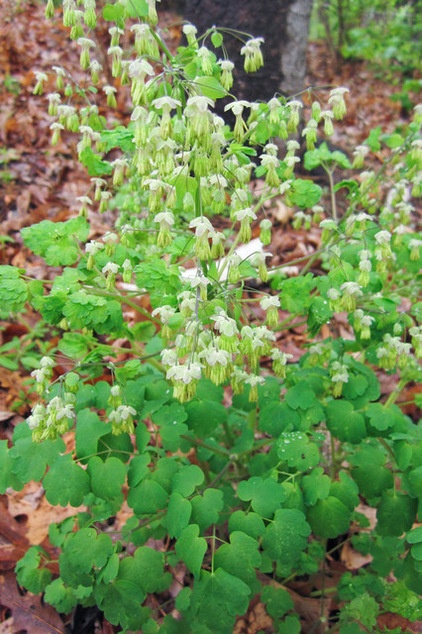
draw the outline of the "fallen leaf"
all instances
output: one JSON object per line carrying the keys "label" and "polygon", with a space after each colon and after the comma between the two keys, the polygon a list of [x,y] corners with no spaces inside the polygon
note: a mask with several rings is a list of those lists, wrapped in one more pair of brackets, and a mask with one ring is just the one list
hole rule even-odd
{"label": "fallen leaf", "polygon": [[50,606],[42,603],[41,598],[35,596],[30,593],[21,593],[16,582],[14,573],[7,573],[3,576],[0,576],[0,594],[2,604],[9,608],[12,613],[13,619],[13,634],[23,631],[32,634],[65,634],[65,628],[62,620],[56,611]]}

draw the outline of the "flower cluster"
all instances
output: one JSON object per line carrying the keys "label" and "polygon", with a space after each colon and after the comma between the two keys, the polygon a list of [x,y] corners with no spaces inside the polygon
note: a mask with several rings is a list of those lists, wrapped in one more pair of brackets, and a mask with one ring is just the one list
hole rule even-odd
{"label": "flower cluster", "polygon": [[41,395],[48,390],[53,373],[53,368],[55,364],[53,359],[47,356],[43,356],[40,361],[40,368],[35,370],[31,372],[31,376],[35,379],[36,383],[36,389],[37,393]]}
{"label": "flower cluster", "polygon": [[[272,361],[275,374],[284,378],[287,361],[291,356],[284,353],[274,346],[275,334],[266,325],[253,327],[239,324],[223,307],[217,304],[205,323],[201,319],[199,313],[201,309],[197,297],[191,291],[183,291],[179,297],[179,310],[185,321],[184,332],[175,336],[175,348],[165,348],[161,354],[162,362],[166,370],[166,376],[173,384],[174,396],[183,402],[189,400],[194,396],[197,383],[201,377],[206,377],[216,384],[230,383],[234,393],[240,393],[246,384],[251,387],[249,396],[252,401],[257,399],[257,387],[261,381],[259,374],[260,358],[269,357]],[[275,296],[262,299],[261,304],[267,312],[267,321],[273,323],[278,322],[279,299]],[[162,308],[153,312],[161,317],[163,324],[176,314],[173,307]],[[239,371],[242,366],[251,370],[243,372],[241,381]]]}
{"label": "flower cluster", "polygon": [[386,370],[392,370],[396,368],[402,369],[407,366],[411,349],[411,344],[409,343],[403,342],[399,336],[394,336],[388,333],[383,338],[383,344],[377,348],[376,353],[380,367]]}

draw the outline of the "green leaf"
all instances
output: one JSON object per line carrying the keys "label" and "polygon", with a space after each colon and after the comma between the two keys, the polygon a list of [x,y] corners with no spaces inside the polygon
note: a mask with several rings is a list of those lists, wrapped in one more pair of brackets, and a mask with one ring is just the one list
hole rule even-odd
{"label": "green leaf", "polygon": [[261,537],[265,531],[265,525],[261,516],[254,512],[245,513],[244,511],[238,510],[230,515],[228,526],[230,532],[240,531],[251,537],[256,538]]}
{"label": "green leaf", "polygon": [[376,600],[366,592],[360,596],[355,598],[343,607],[340,613],[340,622],[349,624],[355,620],[364,626],[365,631],[369,631],[376,626],[378,613],[379,613],[379,606]]}
{"label": "green leaf", "polygon": [[67,297],[65,293],[55,293],[45,297],[38,298],[37,301],[32,302],[34,308],[39,311],[46,322],[53,325],[57,325],[63,318],[63,309],[65,305]]}
{"label": "green leaf", "polygon": [[104,533],[97,534],[96,530],[92,528],[83,528],[75,533],[70,533],[67,537],[61,554],[59,558],[60,570],[60,574],[64,582],[75,587],[80,584],[86,586],[91,585],[91,573],[94,567],[99,570],[104,567],[111,556],[114,552],[114,546],[110,536]]}
{"label": "green leaf", "polygon": [[298,383],[287,391],[285,397],[286,402],[292,409],[296,410],[299,408],[305,410],[310,408],[316,404],[317,400],[315,392],[310,388],[302,383]]}
{"label": "green leaf", "polygon": [[407,587],[419,595],[422,595],[422,579],[420,563],[415,560],[409,552],[405,558],[402,571],[403,575],[403,579]]}
{"label": "green leaf", "polygon": [[238,486],[237,494],[240,499],[246,501],[251,501],[252,509],[261,516],[265,518],[271,518],[276,510],[280,508],[281,504],[285,498],[285,494],[281,486],[272,478],[263,479],[260,477],[253,477],[248,480],[241,481]]}
{"label": "green leaf", "polygon": [[71,612],[78,602],[78,599],[73,588],[66,586],[61,578],[57,578],[47,585],[44,596],[45,602],[51,605],[59,612],[66,614]]}
{"label": "green leaf", "polygon": [[164,425],[167,423],[181,423],[185,422],[188,416],[185,409],[181,404],[177,403],[173,403],[170,405],[165,405],[152,414],[152,419],[155,425]]}
{"label": "green leaf", "polygon": [[220,490],[209,488],[204,491],[203,495],[194,496],[191,500],[192,508],[192,523],[198,524],[202,532],[205,530],[211,525],[218,522],[219,518],[219,514],[223,507],[223,492]]}
{"label": "green leaf", "polygon": [[16,491],[22,490],[24,483],[19,480],[12,472],[14,461],[13,461],[8,448],[8,440],[0,440],[0,494],[4,494],[9,487],[11,487]]}
{"label": "green leaf", "polygon": [[129,487],[135,487],[149,474],[150,470],[149,469],[150,457],[148,454],[136,455],[131,461],[128,472],[128,481]]}
{"label": "green leaf", "polygon": [[69,296],[63,309],[63,314],[69,322],[70,327],[76,330],[85,328],[94,330],[99,334],[104,334],[119,333],[123,325],[123,321],[121,305],[118,301],[88,293],[83,290],[74,293]]}
{"label": "green leaf", "polygon": [[179,537],[184,529],[188,526],[192,511],[192,506],[190,501],[177,492],[173,492],[170,496],[169,502],[167,510],[167,514],[162,523],[166,527],[171,538]]}
{"label": "green leaf", "polygon": [[358,444],[366,437],[367,433],[365,421],[362,415],[354,410],[353,405],[348,401],[339,399],[329,402],[326,408],[327,422],[327,427],[332,434],[342,442],[349,442],[353,444]]}
{"label": "green leaf", "polygon": [[345,399],[352,400],[355,409],[363,408],[370,401],[375,401],[379,399],[380,395],[380,389],[379,382],[374,372],[368,367],[357,361],[352,357],[348,357],[349,373],[349,381],[343,387],[343,395]]}
{"label": "green leaf", "polygon": [[186,497],[192,495],[198,485],[199,486],[204,480],[204,472],[196,465],[191,464],[182,467],[174,476],[172,484],[172,491],[177,492]]}
{"label": "green leaf", "polygon": [[283,620],[278,627],[278,634],[298,634],[302,631],[301,626],[301,622],[298,616],[294,615],[287,615]]}
{"label": "green leaf", "polygon": [[183,423],[187,420],[188,415],[184,407],[179,404],[173,403],[170,405],[165,405],[152,414],[152,419],[154,423],[160,426],[160,434],[164,449],[168,451],[177,451],[183,441],[180,437],[188,432],[188,426]]}
{"label": "green leaf", "polygon": [[280,282],[279,289],[282,291],[280,297],[281,307],[286,310],[294,314],[305,314],[308,310],[313,300],[311,292],[316,286],[316,281],[312,273],[307,273],[306,275],[287,279]]}
{"label": "green leaf", "polygon": [[87,169],[89,176],[94,177],[100,177],[106,175],[110,175],[114,169],[109,162],[102,160],[101,156],[93,151],[90,147],[86,147],[80,152],[79,157],[80,161]]}
{"label": "green leaf", "polygon": [[288,575],[297,564],[302,553],[305,549],[307,544],[307,539],[311,532],[311,528],[307,522],[303,513],[296,509],[280,509],[275,512],[274,520],[267,526],[266,531],[262,540],[262,546],[265,552],[271,559],[275,560],[282,575]]}
{"label": "green leaf", "polygon": [[104,20],[109,21],[116,22],[122,18],[124,14],[124,8],[122,4],[106,4],[103,8],[102,13]]}
{"label": "green leaf", "polygon": [[113,583],[105,585],[102,584],[94,586],[94,597],[98,606],[104,613],[105,618],[111,623],[115,625],[120,625],[127,629],[140,630],[146,618],[145,609],[140,606],[145,597],[137,583],[123,579],[117,579]]}
{"label": "green leaf", "polygon": [[211,40],[214,47],[217,48],[221,47],[223,43],[223,37],[221,33],[217,31],[214,30],[212,34],[211,35]]}
{"label": "green leaf", "polygon": [[[186,440],[181,437],[187,434],[189,430],[186,424],[174,421],[174,423],[168,423],[160,427],[160,436],[164,451],[176,452],[179,448],[183,451],[187,451],[186,447]],[[187,447],[190,447],[189,443]]]}
{"label": "green leaf", "polygon": [[393,475],[390,469],[385,466],[386,458],[384,451],[376,446],[365,445],[350,457],[350,461],[353,467],[351,473],[352,476],[359,488],[360,493],[368,499],[375,497],[381,496],[385,490],[393,488]]}
{"label": "green leaf", "polygon": [[313,338],[317,334],[323,325],[329,322],[333,314],[328,302],[323,297],[317,296],[312,299],[308,314],[307,323],[310,334]]}
{"label": "green leaf", "polygon": [[365,143],[368,145],[372,152],[376,152],[380,150],[381,149],[381,145],[379,140],[381,133],[382,135],[382,130],[381,126],[378,126],[370,131],[370,133]]}
{"label": "green leaf", "polygon": [[256,583],[256,569],[261,565],[261,556],[258,550],[258,541],[240,531],[236,531],[230,534],[230,543],[224,544],[216,551],[214,559],[214,568],[221,567],[227,572],[241,579],[254,590]]}
{"label": "green leaf", "polygon": [[413,529],[408,533],[406,537],[406,541],[411,545],[410,553],[413,558],[416,562],[422,562],[422,526]]}
{"label": "green leaf", "polygon": [[142,590],[146,593],[162,592],[170,586],[172,581],[172,575],[164,570],[164,554],[152,548],[146,546],[142,546],[136,549],[133,557],[126,557],[121,561],[118,576],[119,580],[131,581],[137,583]]}
{"label": "green leaf", "polygon": [[123,502],[123,497],[122,489],[126,476],[126,466],[118,459],[113,457],[107,458],[104,462],[99,456],[94,456],[89,459],[87,471],[90,477],[92,492],[98,497],[107,500],[117,498]]}
{"label": "green leaf", "polygon": [[127,433],[117,435],[110,433],[100,438],[98,448],[98,453],[104,460],[109,457],[114,456],[124,463],[128,463],[134,452],[134,446],[132,443],[132,437]]}
{"label": "green leaf", "polygon": [[117,576],[119,568],[120,562],[120,558],[118,553],[113,553],[108,560],[106,564],[102,569],[97,575],[98,582],[102,581],[107,584],[113,581]]}
{"label": "green leaf", "polygon": [[[8,370],[14,371],[19,369],[19,363],[4,355],[0,355],[0,366],[5,368]],[[22,364],[23,362],[23,357],[22,359]],[[0,317],[1,319],[1,314]]]}
{"label": "green leaf", "polygon": [[128,504],[133,510],[136,515],[144,515],[153,514],[160,510],[164,509],[167,505],[168,495],[167,491],[157,482],[149,478],[142,481],[136,486],[130,488],[128,495]]}
{"label": "green leaf", "polygon": [[388,148],[392,149],[396,149],[402,146],[403,146],[405,140],[402,135],[401,135],[397,133],[393,133],[391,134],[383,135],[380,137],[382,141],[386,144]]}
{"label": "green leaf", "polygon": [[330,493],[339,499],[352,511],[358,506],[359,502],[358,487],[354,481],[347,472],[341,470],[338,474],[338,479],[332,481],[331,486]]}
{"label": "green leaf", "polygon": [[322,188],[318,185],[310,180],[299,179],[295,179],[292,184],[286,195],[287,200],[289,205],[298,207],[302,209],[306,208],[310,208],[315,205],[320,201],[322,194]]}
{"label": "green leaf", "polygon": [[288,406],[286,402],[275,401],[271,401],[268,405],[263,407],[259,414],[259,420],[258,424],[260,430],[269,434],[274,437],[278,437],[282,432],[294,430],[298,428],[300,423],[300,416],[295,410]]}
{"label": "green leaf", "polygon": [[320,459],[319,449],[315,443],[311,442],[306,434],[301,432],[283,432],[280,436],[277,442],[277,454],[281,461],[291,467],[304,471],[317,465]]}
{"label": "green leaf", "polygon": [[146,426],[142,424],[138,424],[135,429],[136,442],[136,446],[139,453],[141,453],[145,450],[148,445],[150,441],[151,436]]}
{"label": "green leaf", "polygon": [[34,594],[38,594],[44,591],[45,588],[52,578],[52,573],[45,568],[39,568],[40,564],[43,560],[47,560],[47,553],[39,546],[31,546],[25,554],[23,558],[18,561],[15,568],[17,576],[18,583]]}
{"label": "green leaf", "polygon": [[236,615],[242,615],[247,609],[249,602],[250,589],[242,580],[226,572],[222,568],[218,568],[214,573],[203,571],[199,582],[194,585],[188,614],[190,622],[200,625],[207,629],[196,630],[200,632],[226,633],[232,632]]}
{"label": "green leaf", "polygon": [[331,495],[326,498],[318,500],[315,505],[309,508],[307,516],[312,529],[316,536],[323,538],[334,538],[340,535],[347,533],[349,529],[351,518],[351,510],[338,498]]}
{"label": "green leaf", "polygon": [[90,490],[89,476],[81,467],[74,463],[70,454],[65,454],[56,460],[46,475],[43,480],[43,486],[46,492],[46,498],[50,504],[65,506],[70,505],[76,507],[81,505],[84,497]]}
{"label": "green leaf", "polygon": [[[6,319],[12,313],[18,312],[22,310],[27,300],[28,296],[27,284],[21,278],[21,271],[14,266],[0,266],[0,319]],[[2,366],[7,361],[4,357]]]}
{"label": "green leaf", "polygon": [[366,416],[368,417],[370,426],[378,432],[383,432],[395,428],[397,423],[397,414],[387,407],[380,403],[371,403],[366,410]]}
{"label": "green leaf", "polygon": [[190,572],[197,578],[199,577],[203,559],[207,550],[207,542],[203,537],[199,537],[199,526],[195,524],[191,524],[182,530],[182,531],[176,542],[175,548],[177,556],[184,562]]}
{"label": "green leaf", "polygon": [[[75,435],[76,443],[76,455],[79,461],[98,452],[98,443],[100,438],[107,435],[110,431],[109,427],[103,422],[95,412],[85,408],[77,413],[76,431]],[[92,397],[95,398],[95,391],[92,387]]]}
{"label": "green leaf", "polygon": [[163,305],[163,297],[170,295],[173,297],[178,295],[182,291],[178,267],[174,265],[170,265],[162,259],[158,258],[151,259],[142,262],[134,268],[136,283],[139,289],[144,288],[150,292],[152,304],[155,306]]}
{"label": "green leaf", "polygon": [[53,440],[48,440],[41,443],[36,443],[32,441],[32,435],[25,422],[23,430],[25,436],[15,428],[14,440],[14,444],[10,451],[10,455],[13,460],[13,472],[19,480],[26,483],[32,480],[37,481],[42,479],[48,465],[52,465],[61,453],[65,452],[65,442],[60,438]]}
{"label": "green leaf", "polygon": [[157,482],[169,493],[172,491],[173,483],[177,473],[182,466],[178,460],[173,457],[164,457],[159,459],[155,466],[156,466],[155,470],[152,474],[152,479]]}
{"label": "green leaf", "polygon": [[406,541],[410,544],[418,544],[422,543],[422,526],[417,526],[416,528],[412,528],[412,530],[407,533],[406,537]]}
{"label": "green leaf", "polygon": [[321,165],[325,166],[331,169],[336,166],[346,169],[352,168],[350,162],[345,154],[337,150],[333,151],[330,150],[326,142],[322,142],[320,146],[315,149],[305,153],[304,162],[305,168],[311,171]]}
{"label": "green leaf", "polygon": [[198,90],[201,94],[210,99],[215,100],[225,97],[227,95],[227,91],[225,89],[215,77],[209,76],[197,76],[193,81],[196,90]]}
{"label": "green leaf", "polygon": [[331,480],[324,472],[322,467],[318,467],[310,473],[311,474],[303,476],[302,485],[305,503],[309,506],[315,505],[318,500],[322,500],[327,498],[330,492]]}
{"label": "green leaf", "polygon": [[222,386],[218,386],[213,383],[208,379],[201,379],[198,383],[196,392],[196,396],[198,400],[203,401],[215,401],[221,403],[224,397],[224,390]]}
{"label": "green leaf", "polygon": [[290,610],[294,607],[293,600],[287,591],[282,588],[278,588],[268,585],[263,588],[261,595],[261,599],[266,606],[267,613],[274,619],[280,619]]}
{"label": "green leaf", "polygon": [[140,18],[148,16],[149,11],[149,7],[147,1],[148,0],[132,0],[127,6],[127,10],[130,17],[135,18]]}
{"label": "green leaf", "polygon": [[[79,333],[63,333],[58,345],[58,349],[65,355],[72,359],[82,359],[87,355],[92,345],[96,340],[91,336]],[[60,308],[60,315],[62,310],[63,305]]]}
{"label": "green leaf", "polygon": [[380,535],[389,536],[399,536],[410,529],[415,521],[417,506],[417,500],[411,498],[407,495],[390,490],[384,492],[377,510],[377,531]]}
{"label": "green leaf", "polygon": [[80,254],[78,246],[78,241],[85,242],[88,237],[90,228],[88,222],[83,217],[79,216],[64,222],[59,222],[55,223],[49,220],[45,220],[35,225],[23,228],[21,232],[23,239],[25,245],[33,251],[36,255],[40,255],[50,266],[70,265],[74,264],[78,259]]}
{"label": "green leaf", "polygon": [[116,147],[118,147],[126,153],[130,152],[133,148],[133,132],[124,126],[118,126],[111,130],[103,130],[101,134],[101,141],[103,141],[107,152]]}
{"label": "green leaf", "polygon": [[185,408],[188,416],[186,422],[188,426],[199,438],[203,438],[211,436],[215,430],[227,420],[228,414],[227,410],[221,403],[214,401],[193,401],[186,404]]}
{"label": "green leaf", "polygon": [[418,595],[407,588],[403,581],[397,581],[399,582],[389,584],[387,590],[387,595],[383,601],[383,606],[386,611],[395,613],[412,621],[421,621],[422,613],[422,601]]}

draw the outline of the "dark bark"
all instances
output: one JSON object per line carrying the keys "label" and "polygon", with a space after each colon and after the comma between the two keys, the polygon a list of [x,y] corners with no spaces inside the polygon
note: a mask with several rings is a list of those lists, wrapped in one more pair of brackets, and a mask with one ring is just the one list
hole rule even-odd
{"label": "dark bark", "polygon": [[291,96],[303,90],[306,67],[306,47],[312,0],[185,0],[184,18],[198,28],[198,34],[202,34],[209,28],[213,26],[238,30],[256,37],[263,37],[265,41],[262,47],[264,58],[264,67],[255,73],[247,74],[243,71],[243,59],[240,55],[241,41],[228,34],[224,34],[224,44],[227,50],[229,59],[234,62],[236,67],[235,82],[232,92],[239,98],[250,100],[267,100],[278,94],[282,94]]}

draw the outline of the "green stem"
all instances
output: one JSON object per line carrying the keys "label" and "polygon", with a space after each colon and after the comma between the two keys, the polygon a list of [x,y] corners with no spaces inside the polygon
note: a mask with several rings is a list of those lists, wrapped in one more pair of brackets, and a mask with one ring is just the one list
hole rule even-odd
{"label": "green stem", "polygon": [[126,296],[121,295],[113,293],[99,289],[95,289],[92,287],[84,285],[83,288],[95,295],[112,298],[121,303],[126,304],[144,316],[150,321],[160,326],[161,326],[160,320],[153,317],[148,311],[137,304],[131,300]]}
{"label": "green stem", "polygon": [[197,446],[203,447],[204,449],[208,449],[214,453],[228,457],[231,455],[228,450],[221,447],[217,447],[210,445],[203,441],[199,439],[190,437],[186,435],[182,435],[179,437],[190,442]]}
{"label": "green stem", "polygon": [[384,438],[380,437],[378,437],[378,440],[380,443],[385,449],[389,455],[393,463],[394,466],[396,459],[396,458],[394,453],[392,449],[388,444]]}
{"label": "green stem", "polygon": [[221,479],[225,474],[231,466],[231,462],[227,462],[220,472],[216,475],[212,481],[210,481],[208,487],[211,488],[215,486]]}
{"label": "green stem", "polygon": [[311,256],[308,260],[308,261],[303,268],[300,273],[300,275],[305,275],[313,264],[318,258],[319,256],[319,252],[316,252],[311,255]]}
{"label": "green stem", "polygon": [[225,422],[224,420],[223,425],[224,430],[229,446],[232,446],[234,443],[234,439],[232,433],[228,424],[226,420]]}
{"label": "green stem", "polygon": [[333,173],[329,168],[325,167],[324,168],[328,176],[330,189],[331,205],[332,215],[333,219],[337,222],[338,218],[337,213],[336,201],[335,196],[334,186]]}
{"label": "green stem", "polygon": [[213,525],[213,530],[211,544],[211,574],[214,574],[214,565],[215,547],[216,538],[215,531],[215,525]]}
{"label": "green stem", "polygon": [[399,381],[399,382],[395,389],[391,392],[386,401],[384,405],[386,408],[395,403],[398,397],[408,382],[408,380],[403,378]]}

